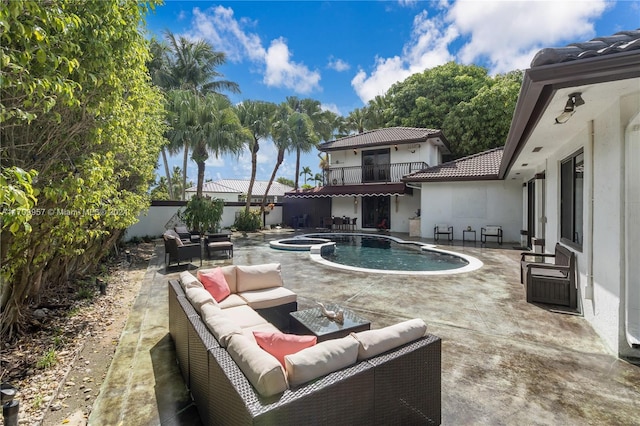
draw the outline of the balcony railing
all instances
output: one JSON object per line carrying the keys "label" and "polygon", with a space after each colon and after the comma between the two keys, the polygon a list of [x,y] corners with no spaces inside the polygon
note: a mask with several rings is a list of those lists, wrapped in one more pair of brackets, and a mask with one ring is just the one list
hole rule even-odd
{"label": "balcony railing", "polygon": [[357,166],[334,168],[329,169],[326,174],[327,181],[324,185],[331,186],[354,185],[368,183],[396,183],[401,181],[401,178],[410,173],[418,171],[429,166],[424,162],[408,162],[406,163],[380,164],[374,165]]}

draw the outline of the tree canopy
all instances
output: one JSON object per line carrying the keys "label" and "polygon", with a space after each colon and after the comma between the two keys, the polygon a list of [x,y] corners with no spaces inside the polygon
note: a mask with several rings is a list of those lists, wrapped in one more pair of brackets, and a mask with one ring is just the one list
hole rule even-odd
{"label": "tree canopy", "polygon": [[[31,209],[8,211],[14,215],[27,215],[24,226],[18,230],[10,221],[2,221],[2,283],[0,288],[1,334],[10,336],[18,331],[27,304],[38,300],[43,292],[65,285],[70,276],[91,271],[148,203],[147,191],[154,177],[155,165],[163,139],[163,102],[161,94],[150,85],[145,61],[149,58],[148,44],[138,28],[145,14],[156,2],[140,3],[134,0],[104,0],[98,1],[52,0],[45,2],[22,0],[3,1],[0,10],[0,46],[2,50],[2,83],[0,101],[2,177],[11,184],[0,188],[4,208],[6,200],[16,199],[16,188],[29,196],[25,205]],[[29,172],[30,179],[20,170]]]}

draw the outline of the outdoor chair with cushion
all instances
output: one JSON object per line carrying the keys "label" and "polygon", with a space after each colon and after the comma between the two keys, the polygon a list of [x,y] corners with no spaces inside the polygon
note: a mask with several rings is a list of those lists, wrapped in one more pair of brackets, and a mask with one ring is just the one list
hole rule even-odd
{"label": "outdoor chair with cushion", "polygon": [[439,224],[434,227],[434,240],[438,242],[440,234],[441,235],[447,235],[448,240],[451,241],[453,240],[453,227],[447,224]]}
{"label": "outdoor chair with cushion", "polygon": [[172,230],[168,230],[163,236],[165,247],[165,260],[167,266],[176,261],[179,265],[181,261],[189,260],[191,262],[194,257],[200,259],[200,266],[202,266],[201,251],[200,243],[185,243],[180,239],[178,234]]}
{"label": "outdoor chair with cushion", "polygon": [[501,226],[493,225],[488,225],[481,228],[481,242],[486,243],[488,237],[493,237],[497,238],[497,242],[502,245],[503,239],[503,234]]}
{"label": "outdoor chair with cushion", "polygon": [[[525,285],[526,299],[529,303],[535,302],[549,304],[567,306],[573,309],[577,308],[577,290],[575,253],[557,243],[554,254],[529,252],[521,252],[521,281]],[[551,260],[555,263],[534,262],[526,260],[530,257],[538,257]]]}
{"label": "outdoor chair with cushion", "polygon": [[186,226],[176,226],[175,228],[174,226],[174,231],[178,234],[180,239],[184,242],[195,242],[199,241],[200,237],[198,234],[190,232]]}

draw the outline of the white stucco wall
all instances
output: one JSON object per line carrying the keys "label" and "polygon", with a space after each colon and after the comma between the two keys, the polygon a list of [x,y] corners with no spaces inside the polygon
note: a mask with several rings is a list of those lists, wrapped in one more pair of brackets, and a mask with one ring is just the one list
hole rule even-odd
{"label": "white stucco wall", "polygon": [[[625,276],[626,238],[635,241],[640,240],[640,235],[631,235],[625,228],[625,200],[634,198],[625,194],[625,168],[634,160],[625,156],[625,132],[634,114],[638,114],[640,99],[637,94],[614,102],[593,120],[593,141],[590,136],[589,123],[571,139],[560,144],[558,150],[548,155],[545,162],[538,165],[536,172],[546,171],[546,180],[536,181],[537,185],[544,184],[546,210],[545,251],[552,252],[556,243],[560,240],[560,164],[565,159],[583,148],[585,164],[583,209],[584,213],[584,237],[582,248],[569,247],[576,255],[579,298],[584,316],[615,354],[638,356],[638,351],[633,351],[626,342],[624,321],[625,317]],[[639,292],[640,280],[636,280],[634,290]],[[590,232],[589,220],[593,220],[593,233]],[[526,208],[522,216],[526,219]],[[540,197],[535,201],[540,205]]]}
{"label": "white stucco wall", "polygon": [[522,224],[522,186],[520,182],[512,181],[476,181],[474,182],[445,182],[423,183],[421,193],[421,234],[423,238],[433,238],[433,230],[436,224],[448,224],[453,226],[454,239],[462,239],[462,231],[470,225],[476,232],[477,241],[480,241],[480,229],[486,225],[501,225],[503,230],[503,239],[505,243],[519,243]]}
{"label": "white stucco wall", "polygon": [[[180,207],[170,206],[151,206],[148,211],[142,213],[138,218],[138,222],[130,226],[127,230],[125,236],[125,241],[135,237],[159,237],[164,233],[166,225],[177,212]],[[220,226],[225,229],[234,225],[236,212],[244,209],[244,206],[225,206]],[[278,224],[282,222],[282,206],[276,206],[265,218],[265,222],[266,226]]]}
{"label": "white stucco wall", "polygon": [[[390,212],[391,232],[409,233],[409,218],[415,216],[416,209],[420,208],[420,191],[414,190],[413,195],[402,195],[397,197],[397,204],[395,195],[390,197]],[[332,216],[345,216],[351,218],[357,217],[356,228],[358,230],[362,229],[362,197],[357,197],[357,206],[354,202],[354,197],[334,197],[332,201]]]}

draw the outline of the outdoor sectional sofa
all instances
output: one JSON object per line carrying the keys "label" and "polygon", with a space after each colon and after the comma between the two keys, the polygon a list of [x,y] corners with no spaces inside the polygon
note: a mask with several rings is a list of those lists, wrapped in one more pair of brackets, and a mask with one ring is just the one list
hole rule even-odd
{"label": "outdoor sectional sofa", "polygon": [[[220,303],[212,302],[200,291],[192,290],[201,283],[189,272],[182,272],[179,280],[169,280],[169,329],[175,344],[178,364],[204,424],[214,425],[279,424],[441,424],[441,339],[422,331],[415,337],[416,325],[423,320],[412,320],[382,329],[326,341],[287,357],[287,369],[302,359],[302,367],[309,354],[330,348],[325,354],[329,359],[295,371],[301,375],[289,375],[276,359],[258,346],[251,337],[253,331],[264,330],[288,330],[288,313],[297,309],[295,294],[282,285],[279,264],[249,266],[228,266],[222,268],[232,293]],[[359,358],[346,364],[335,359],[344,357],[344,353],[336,355],[341,348],[354,346]],[[400,330],[400,338],[407,341],[395,346],[395,340],[380,341],[380,336],[395,336],[394,331]],[[268,358],[274,359],[279,367],[269,372],[260,367],[271,362]],[[280,373],[289,378],[283,386],[278,380],[269,380]],[[370,357],[366,356],[367,351],[374,351],[381,348],[385,351]],[[260,273],[264,273],[262,284],[258,278]],[[262,318],[263,322],[252,314],[252,310]],[[324,373],[311,374],[317,368]],[[231,317],[236,327],[227,321]]]}

